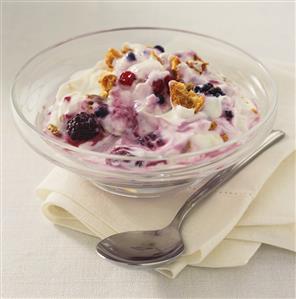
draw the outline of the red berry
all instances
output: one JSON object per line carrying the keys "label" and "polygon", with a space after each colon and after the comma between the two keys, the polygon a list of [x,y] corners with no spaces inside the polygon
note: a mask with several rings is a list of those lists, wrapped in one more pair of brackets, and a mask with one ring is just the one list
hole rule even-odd
{"label": "red berry", "polygon": [[128,71],[124,71],[126,72],[121,73],[119,80],[119,83],[123,85],[130,86],[131,86],[136,79],[136,75],[132,72]]}
{"label": "red berry", "polygon": [[164,83],[162,79],[157,79],[159,80],[153,81],[152,86],[152,87],[154,94],[158,95],[161,94],[165,86]]}

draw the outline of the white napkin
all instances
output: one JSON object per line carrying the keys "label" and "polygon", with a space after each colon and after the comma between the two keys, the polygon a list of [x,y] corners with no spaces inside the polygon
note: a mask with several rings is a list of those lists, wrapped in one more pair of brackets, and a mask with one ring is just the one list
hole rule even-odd
{"label": "white napkin", "polygon": [[[294,81],[292,71],[283,71],[283,67],[272,67],[272,73],[278,84],[280,97],[279,113],[275,127],[284,130],[288,135],[284,140],[270,149],[193,211],[183,225],[182,233],[186,249],[183,256],[176,261],[156,270],[173,279],[187,265],[206,267],[230,267],[246,264],[260,246],[261,242],[295,251],[295,246],[293,242],[295,235],[295,228],[293,188],[293,165],[295,160],[293,127],[294,111],[291,107],[294,99]],[[84,179],[59,168],[55,168],[37,189],[38,196],[43,200],[42,211],[47,218],[54,223],[85,233],[103,238],[118,232],[141,229],[154,229],[159,228],[167,224],[192,191],[190,189],[158,199],[131,199],[108,194],[98,189]]]}

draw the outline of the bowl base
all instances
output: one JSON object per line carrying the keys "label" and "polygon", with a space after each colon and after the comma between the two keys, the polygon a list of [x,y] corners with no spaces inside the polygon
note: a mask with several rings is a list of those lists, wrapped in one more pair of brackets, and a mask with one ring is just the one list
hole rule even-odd
{"label": "bowl base", "polygon": [[163,196],[164,194],[173,190],[183,189],[194,182],[194,180],[189,180],[185,182],[184,181],[180,184],[173,185],[169,186],[163,186],[155,188],[140,188],[124,187],[112,186],[99,183],[93,180],[90,182],[100,189],[106,192],[116,195],[133,198],[155,198]]}

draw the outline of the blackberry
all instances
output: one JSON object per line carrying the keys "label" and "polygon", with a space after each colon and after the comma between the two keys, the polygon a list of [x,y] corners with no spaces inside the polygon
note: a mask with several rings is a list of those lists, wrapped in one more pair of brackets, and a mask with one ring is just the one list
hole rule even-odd
{"label": "blackberry", "polygon": [[96,109],[95,114],[98,118],[104,118],[109,114],[108,105],[104,103],[101,103],[99,107]]}
{"label": "blackberry", "polygon": [[136,57],[134,53],[133,52],[129,52],[126,57],[127,60],[130,61],[135,61],[136,59]]}
{"label": "blackberry", "polygon": [[97,135],[101,130],[101,126],[97,123],[96,118],[94,114],[90,114],[83,112],[81,112],[68,121],[66,126],[66,130],[69,136],[72,140],[86,141],[91,139]]}
{"label": "blackberry", "polygon": [[158,45],[156,45],[153,47],[163,53],[164,51],[165,53],[165,50],[162,46]]}

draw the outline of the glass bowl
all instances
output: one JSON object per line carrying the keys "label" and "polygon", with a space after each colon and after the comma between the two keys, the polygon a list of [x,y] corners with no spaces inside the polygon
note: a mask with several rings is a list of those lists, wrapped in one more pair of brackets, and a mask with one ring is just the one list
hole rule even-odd
{"label": "glass bowl", "polygon": [[[55,164],[90,180],[97,186],[112,193],[133,197],[139,197],[158,196],[162,193],[173,188],[181,188],[185,185],[201,180],[237,162],[256,148],[264,139],[272,129],[277,109],[277,97],[275,84],[266,68],[256,59],[244,51],[228,43],[212,37],[188,31],[166,28],[137,27],[139,28],[122,28],[93,32],[74,37],[43,50],[28,61],[17,74],[11,92],[13,114],[18,128],[23,138],[35,151]],[[261,120],[251,129],[237,138],[228,141],[214,148],[199,151],[168,156],[157,156],[141,157],[140,162],[150,166],[144,167],[131,167],[139,162],[139,157],[120,156],[86,150],[65,143],[44,133],[40,124],[43,107],[54,100],[55,94],[60,84],[66,81],[75,72],[92,66],[103,57],[108,47],[120,48],[124,42],[151,44],[161,44],[170,52],[193,49],[214,67],[215,71],[221,72],[224,76],[235,82],[242,88],[244,95],[255,100],[261,114]],[[130,167],[124,168],[109,166],[124,163]]]}

